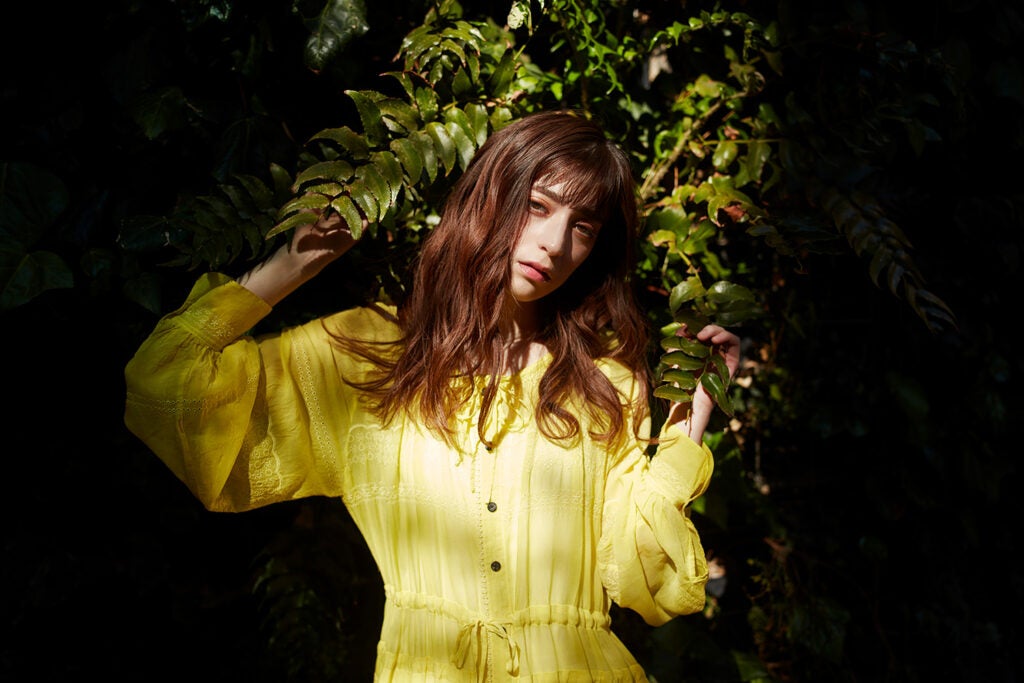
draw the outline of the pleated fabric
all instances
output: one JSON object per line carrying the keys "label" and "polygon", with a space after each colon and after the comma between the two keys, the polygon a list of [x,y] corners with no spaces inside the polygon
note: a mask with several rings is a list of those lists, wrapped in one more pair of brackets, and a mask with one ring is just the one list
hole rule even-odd
{"label": "pleated fabric", "polygon": [[[645,681],[644,671],[611,630],[611,602],[636,611],[652,626],[703,608],[707,566],[699,537],[687,514],[688,505],[707,488],[713,465],[711,452],[670,427],[653,459],[644,452],[644,444],[629,437],[613,447],[585,438],[553,443],[538,431],[534,417],[538,385],[550,356],[502,380],[484,432],[493,448],[480,443],[476,426],[482,383],[457,415],[458,443],[451,448],[403,414],[383,427],[342,377],[359,380],[371,367],[342,353],[328,339],[331,329],[374,341],[394,339],[398,329],[374,308],[357,308],[257,339],[246,333],[270,311],[266,303],[222,274],[202,276],[181,308],[163,318],[126,367],[126,423],[210,510],[236,512],[309,495],[340,496],[366,540],[385,582],[386,602],[375,673],[376,681]],[[617,363],[600,361],[599,365],[626,398],[637,390],[630,372]]]}

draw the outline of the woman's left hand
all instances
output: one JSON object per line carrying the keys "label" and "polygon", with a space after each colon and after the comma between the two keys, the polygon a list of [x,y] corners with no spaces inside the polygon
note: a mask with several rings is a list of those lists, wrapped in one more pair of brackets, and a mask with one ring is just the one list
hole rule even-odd
{"label": "woman's left hand", "polygon": [[[685,404],[673,403],[668,416],[667,424],[680,423],[680,427],[698,444],[702,440],[703,434],[715,405],[714,401],[701,384],[698,383],[689,412]],[[739,364],[740,354],[740,338],[734,333],[719,325],[709,324],[693,335],[687,329],[685,325],[679,328],[677,335],[696,339],[704,343],[712,345],[712,352],[722,356],[728,369],[730,378],[734,377]]]}

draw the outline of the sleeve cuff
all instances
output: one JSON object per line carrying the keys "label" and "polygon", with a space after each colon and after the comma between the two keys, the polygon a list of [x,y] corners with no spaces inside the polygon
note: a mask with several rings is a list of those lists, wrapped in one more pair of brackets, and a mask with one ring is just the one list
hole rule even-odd
{"label": "sleeve cuff", "polygon": [[209,273],[202,276],[194,286],[183,309],[178,316],[179,323],[188,328],[193,335],[214,350],[219,351],[246,333],[271,312],[272,307],[265,301],[227,276],[219,273]]}
{"label": "sleeve cuff", "polygon": [[706,444],[696,444],[674,424],[667,427],[660,435],[661,444],[651,461],[650,472],[653,488],[681,509],[697,498],[707,489],[713,469],[713,455]]}

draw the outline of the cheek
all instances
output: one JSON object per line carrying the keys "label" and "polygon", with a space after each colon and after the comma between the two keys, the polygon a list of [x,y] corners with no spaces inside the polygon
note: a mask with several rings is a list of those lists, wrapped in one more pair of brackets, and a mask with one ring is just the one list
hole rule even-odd
{"label": "cheek", "polygon": [[573,270],[579,268],[590,256],[593,250],[593,242],[589,242],[587,243],[582,243],[574,244],[573,251]]}

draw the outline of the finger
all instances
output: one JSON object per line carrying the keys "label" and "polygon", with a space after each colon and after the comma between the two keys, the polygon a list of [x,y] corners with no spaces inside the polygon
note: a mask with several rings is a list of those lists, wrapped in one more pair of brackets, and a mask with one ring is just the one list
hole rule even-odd
{"label": "finger", "polygon": [[314,224],[314,228],[321,232],[326,233],[341,229],[348,229],[347,223],[342,219],[340,215],[334,212],[330,212],[326,215],[322,215]]}

